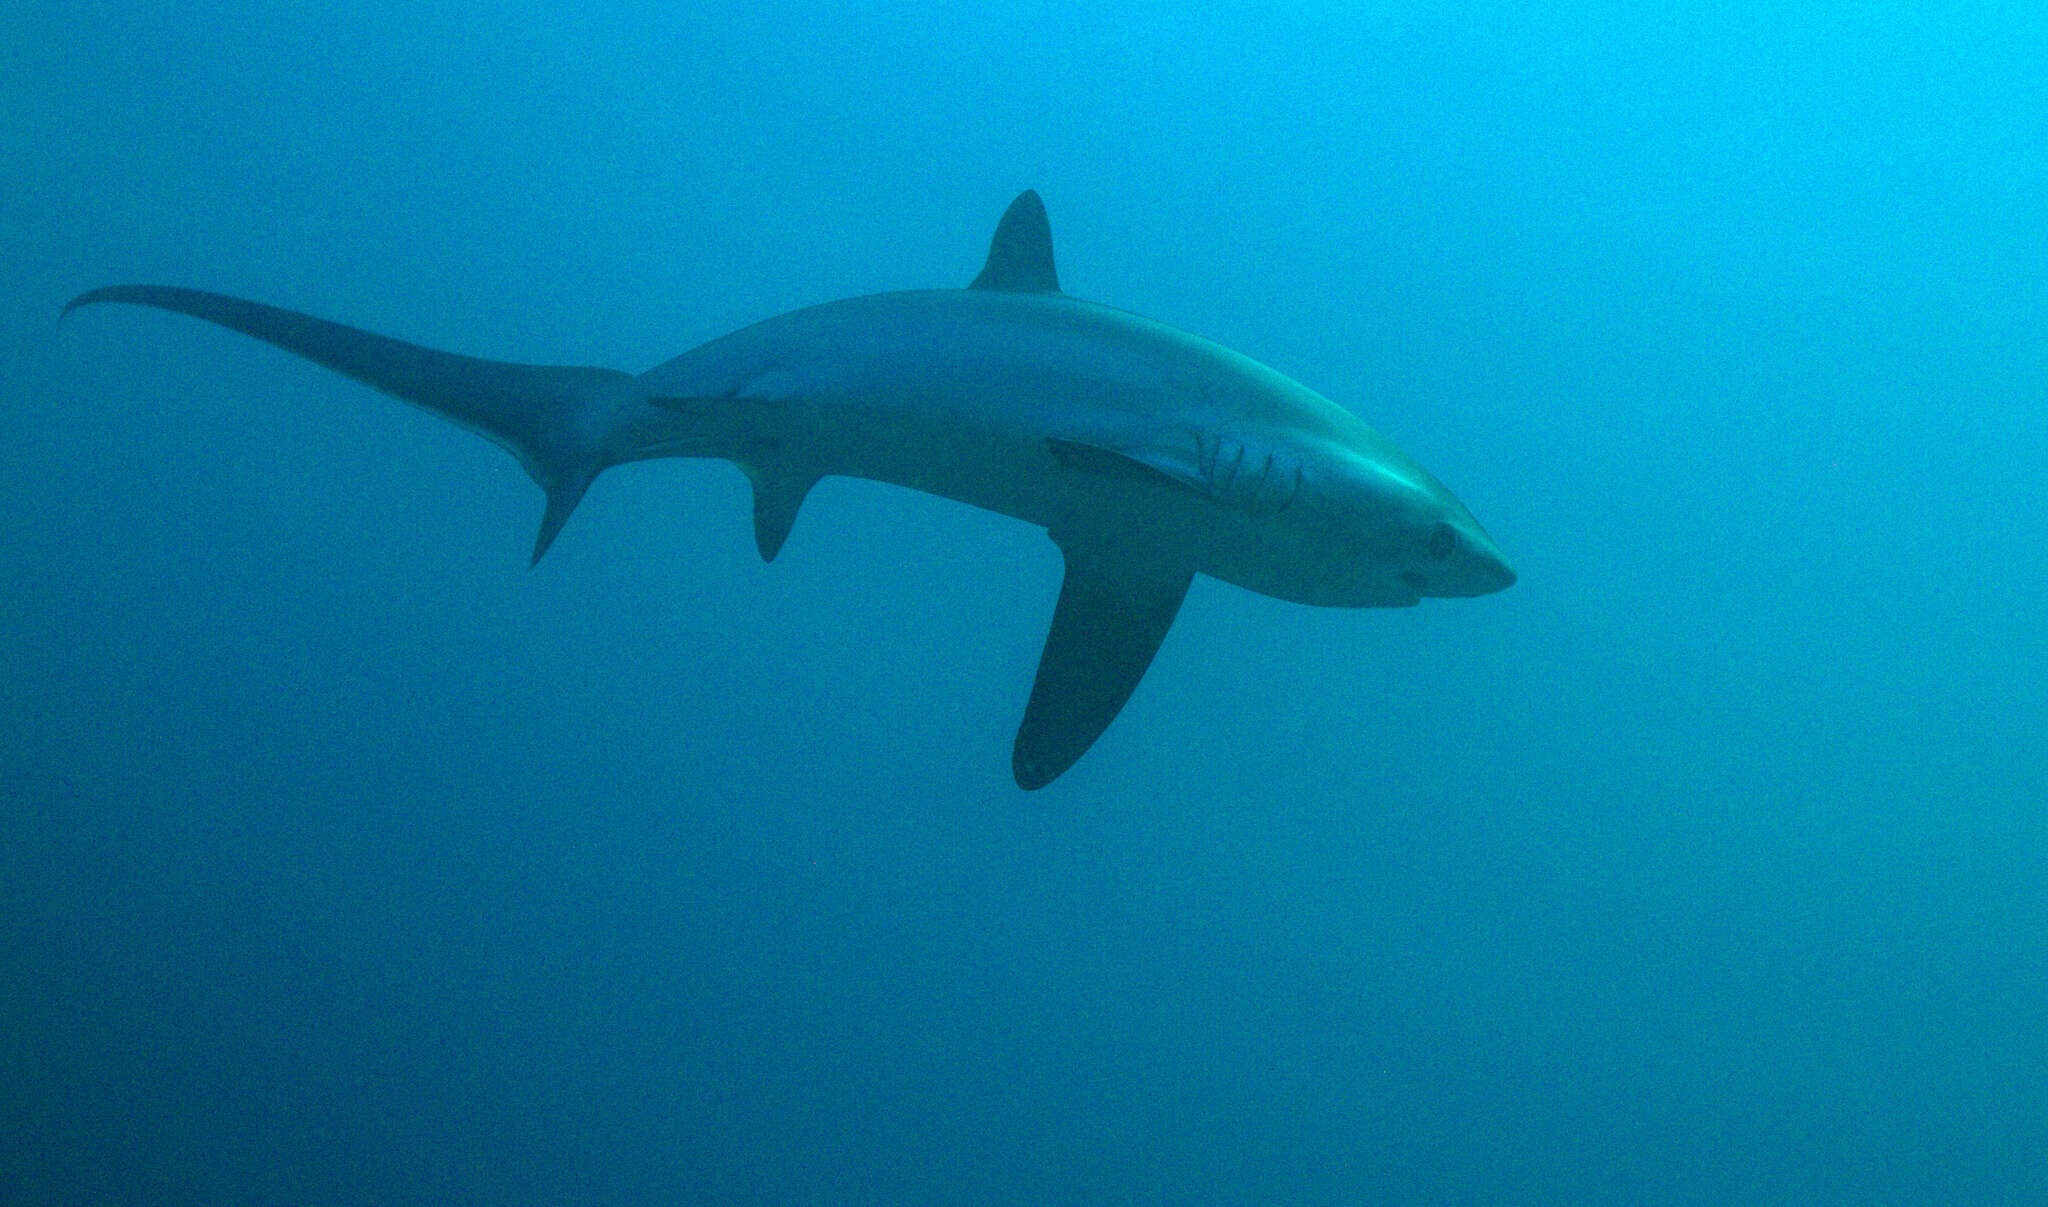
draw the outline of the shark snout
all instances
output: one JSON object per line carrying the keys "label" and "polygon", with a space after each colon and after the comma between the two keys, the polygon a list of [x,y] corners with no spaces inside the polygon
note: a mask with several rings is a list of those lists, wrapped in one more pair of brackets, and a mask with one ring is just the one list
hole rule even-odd
{"label": "shark snout", "polygon": [[1478,569],[1470,575],[1477,588],[1471,594],[1478,595],[1489,594],[1507,589],[1517,582],[1518,576],[1511,566],[1495,551],[1477,557]]}
{"label": "shark snout", "polygon": [[1480,596],[1502,591],[1516,583],[1517,575],[1490,537],[1467,514],[1467,524],[1457,525],[1458,533],[1444,578],[1441,594],[1461,596]]}
{"label": "shark snout", "polygon": [[1460,541],[1445,563],[1427,572],[1409,571],[1400,577],[1419,595],[1444,598],[1481,596],[1505,590],[1517,582],[1517,575],[1497,549],[1485,537],[1471,538]]}
{"label": "shark snout", "polygon": [[1488,595],[1506,589],[1517,582],[1517,575],[1497,549],[1483,538],[1466,544],[1454,559],[1454,564],[1441,577],[1436,594],[1465,597]]}

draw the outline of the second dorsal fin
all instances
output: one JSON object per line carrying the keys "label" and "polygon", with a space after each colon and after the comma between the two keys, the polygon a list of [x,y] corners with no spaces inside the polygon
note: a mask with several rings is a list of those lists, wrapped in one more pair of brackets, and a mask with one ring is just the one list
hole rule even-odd
{"label": "second dorsal fin", "polygon": [[1059,293],[1048,217],[1041,200],[1035,190],[1026,190],[1013,201],[1001,219],[994,234],[985,266],[969,287],[975,289],[1021,292]]}

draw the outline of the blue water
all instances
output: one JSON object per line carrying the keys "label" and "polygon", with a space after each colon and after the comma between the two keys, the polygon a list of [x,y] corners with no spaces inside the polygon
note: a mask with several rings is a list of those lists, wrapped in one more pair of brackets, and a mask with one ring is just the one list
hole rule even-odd
{"label": "blue water", "polygon": [[[2048,1202],[2048,514],[2038,490],[2048,453],[2048,17],[2022,4],[1336,5],[929,6],[141,3],[25,0],[0,43],[0,507],[0,1204],[712,1203],[1895,1204]],[[844,294],[966,282],[1005,203],[1026,186],[1047,199],[1066,289],[1222,340],[1352,406],[1452,486],[1521,572],[1509,593],[1390,612],[1312,611],[1199,580],[1148,679],[1092,754],[1042,794],[1013,788],[1007,758],[1060,573],[1042,532],[866,482],[825,482],[773,567],[754,556],[743,479],[723,463],[659,461],[606,474],[538,570],[525,565],[540,496],[498,449],[248,339],[137,308],[54,316],[76,291],[128,280],[217,288],[477,356],[640,369],[745,322]]]}

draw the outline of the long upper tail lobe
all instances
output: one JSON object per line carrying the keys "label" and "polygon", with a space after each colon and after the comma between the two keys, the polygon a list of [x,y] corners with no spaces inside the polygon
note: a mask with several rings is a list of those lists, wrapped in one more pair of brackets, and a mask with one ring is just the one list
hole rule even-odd
{"label": "long upper tail lobe", "polygon": [[484,360],[430,349],[295,312],[211,292],[166,286],[121,285],[92,290],[68,302],[64,313],[92,304],[115,302],[149,306],[205,320],[279,347],[472,430],[511,452],[547,494],[547,506],[532,556],[538,562],[595,476],[618,459],[617,451],[607,447],[611,418],[632,375],[596,367],[536,366]]}

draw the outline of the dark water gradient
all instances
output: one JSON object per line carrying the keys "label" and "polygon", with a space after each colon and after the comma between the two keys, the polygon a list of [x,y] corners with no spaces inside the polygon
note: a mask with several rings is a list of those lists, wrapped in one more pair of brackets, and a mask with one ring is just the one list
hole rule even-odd
{"label": "dark water gradient", "polygon": [[[0,1203],[2013,1203],[2048,1200],[2048,720],[2043,398],[2048,396],[2048,23],[2029,5],[1347,6],[935,6],[850,18],[834,6],[28,4],[0,46],[0,426]],[[107,307],[53,326],[65,298],[107,282],[156,280],[250,296],[480,357],[640,368],[745,321],[830,296],[967,280],[1004,203],[1029,185],[1049,203],[1065,286],[1237,345],[1356,407],[1458,491],[1522,572],[1512,592],[1398,613],[1313,612],[1199,581],[1148,680],[1090,759],[1041,797],[1008,785],[1007,748],[1058,581],[1051,544],[1005,521],[861,483],[821,485],[773,568],[754,559],[740,478],[725,466],[650,463],[605,476],[538,571],[524,568],[539,495],[500,451],[367,391],[196,323]]]}

